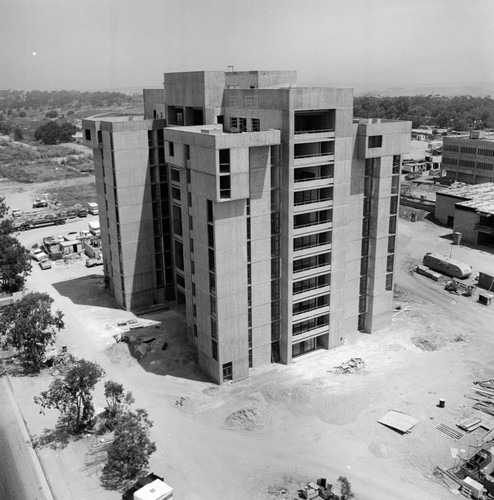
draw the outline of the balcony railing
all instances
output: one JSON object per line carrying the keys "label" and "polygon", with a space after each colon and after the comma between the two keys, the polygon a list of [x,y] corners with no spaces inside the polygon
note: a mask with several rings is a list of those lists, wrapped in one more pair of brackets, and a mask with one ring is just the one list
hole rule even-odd
{"label": "balcony railing", "polygon": [[293,325],[292,336],[296,336],[305,334],[318,329],[329,326],[329,321],[324,323],[323,323],[304,330],[299,331],[295,331],[295,329],[296,325]]}
{"label": "balcony railing", "polygon": [[331,179],[335,176],[331,175],[326,175],[328,176],[311,177],[301,178],[294,178],[294,182],[296,183],[303,182],[308,182],[322,180],[327,179]]}
{"label": "balcony railing", "polygon": [[315,221],[301,224],[295,225],[294,223],[293,229],[299,229],[316,225],[320,225],[330,223],[333,221],[331,220],[318,220],[320,221]]}
{"label": "balcony railing", "polygon": [[295,135],[304,134],[310,134],[325,133],[334,132],[334,129],[332,129],[328,128],[330,129],[311,130],[295,130],[294,133]]}
{"label": "balcony railing", "polygon": [[294,243],[293,250],[295,252],[307,249],[319,247],[319,246],[330,245],[332,241],[320,241],[322,242],[311,243],[301,246],[303,245],[295,245]]}
{"label": "balcony railing", "polygon": [[293,287],[292,295],[298,295],[304,293],[321,288],[329,287],[330,285],[329,283],[317,284],[301,288],[300,290],[296,290],[295,288],[296,282],[295,284],[294,282]]}
{"label": "balcony railing", "polygon": [[332,152],[317,152],[319,153],[314,153],[310,154],[294,155],[294,158],[296,159],[311,158],[316,157],[331,156],[335,154]]}
{"label": "balcony railing", "polygon": [[308,266],[304,266],[300,268],[293,267],[293,273],[295,274],[305,272],[314,269],[322,267],[330,266],[332,264],[329,262],[322,262],[324,263],[319,263],[314,265]]}
{"label": "balcony railing", "polygon": [[303,200],[294,202],[294,206],[304,205],[309,204],[320,203],[328,201],[332,201],[332,197],[327,197],[329,198],[315,199]]}
{"label": "balcony railing", "polygon": [[329,303],[324,304],[318,305],[301,310],[295,310],[295,308],[296,304],[293,305],[293,309],[292,312],[293,316],[301,315],[311,311],[329,307]]}

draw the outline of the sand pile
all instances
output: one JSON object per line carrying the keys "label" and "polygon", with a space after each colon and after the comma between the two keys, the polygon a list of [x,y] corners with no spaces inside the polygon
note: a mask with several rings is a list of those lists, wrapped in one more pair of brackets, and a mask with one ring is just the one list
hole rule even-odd
{"label": "sand pile", "polygon": [[259,430],[263,429],[269,425],[271,419],[269,414],[266,412],[256,408],[243,408],[236,411],[227,416],[225,420],[225,424],[227,427],[240,429],[255,430]]}

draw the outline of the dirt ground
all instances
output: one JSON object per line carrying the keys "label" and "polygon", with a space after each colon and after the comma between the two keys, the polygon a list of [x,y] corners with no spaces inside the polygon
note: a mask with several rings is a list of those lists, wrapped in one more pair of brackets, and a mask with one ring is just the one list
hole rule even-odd
{"label": "dirt ground", "polygon": [[[185,341],[185,325],[182,313],[174,309],[146,317],[161,323],[132,332],[150,343],[151,351],[138,360],[131,345],[115,342],[118,321],[135,317],[117,308],[104,288],[101,268],[86,269],[82,260],[43,271],[34,265],[28,288],[48,292],[55,300],[55,307],[63,311],[66,326],[56,342],[77,356],[101,363],[108,379],[117,380],[135,395],[136,406],[145,408],[154,422],[152,437],[158,450],[151,458],[151,469],[174,487],[176,498],[188,500],[231,499],[244,500],[293,499],[302,484],[325,476],[331,484],[340,474],[348,477],[358,500],[440,499],[457,498],[431,475],[435,465],[454,466],[450,446],[465,454],[486,432],[479,429],[455,442],[434,428],[441,422],[453,427],[462,418],[480,413],[472,409],[473,401],[463,397],[475,380],[494,376],[493,349],[494,307],[481,306],[474,299],[448,294],[441,285],[411,271],[427,251],[437,251],[471,264],[476,271],[494,272],[494,259],[491,252],[450,245],[450,230],[425,220],[414,223],[400,219],[395,295],[397,308],[390,328],[372,335],[354,333],[340,348],[314,353],[288,366],[274,365],[252,370],[252,376],[244,381],[219,387],[209,382],[196,367],[192,351]],[[103,500],[120,498],[119,494],[101,489],[98,478],[106,444],[93,436],[73,441],[56,429],[57,411],[40,416],[32,398],[47,388],[53,378],[47,370],[37,377],[12,377],[16,397],[56,498]],[[392,408],[414,415],[419,421],[409,434],[401,435],[376,422]],[[335,373],[335,367],[352,358],[361,357],[366,365],[351,375]],[[54,230],[39,228],[19,235],[27,247]],[[95,392],[96,407],[103,408],[102,382]],[[11,206],[11,196],[24,196],[27,192],[17,193],[5,192]],[[446,408],[437,407],[440,398],[446,399]]]}

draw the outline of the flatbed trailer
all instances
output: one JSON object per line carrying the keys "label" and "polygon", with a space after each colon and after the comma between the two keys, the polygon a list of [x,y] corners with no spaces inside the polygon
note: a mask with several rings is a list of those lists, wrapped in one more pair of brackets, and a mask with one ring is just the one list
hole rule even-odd
{"label": "flatbed trailer", "polygon": [[67,217],[64,215],[48,215],[43,217],[37,218],[25,218],[21,217],[14,220],[12,226],[14,230],[24,231],[35,228],[40,226],[53,225],[58,225],[65,224]]}

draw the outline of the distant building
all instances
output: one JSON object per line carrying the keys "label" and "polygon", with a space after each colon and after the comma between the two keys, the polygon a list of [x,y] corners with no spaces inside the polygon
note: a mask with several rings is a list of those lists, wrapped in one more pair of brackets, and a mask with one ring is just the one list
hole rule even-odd
{"label": "distant building", "polygon": [[436,193],[436,198],[435,217],[441,222],[453,227],[453,230],[462,234],[462,240],[474,244],[492,246],[494,247],[494,183],[485,183],[472,186],[466,186],[447,189]]}
{"label": "distant building", "polygon": [[199,367],[218,383],[248,377],[250,368],[273,362],[287,363],[306,353],[339,345],[347,334],[358,330],[370,333],[390,324],[393,305],[393,277],[401,161],[410,144],[410,122],[353,118],[353,93],[352,89],[296,87],[296,72],[259,71],[165,73],[164,89],[144,90],[145,118],[104,117],[83,121],[85,143],[93,148],[106,278],[118,304],[131,311],[174,302],[185,305],[189,341],[195,346]]}
{"label": "distant building", "polygon": [[443,175],[449,179],[470,184],[479,184],[489,182],[494,182],[494,138],[483,131],[472,131],[468,137],[444,137],[443,142],[443,148],[442,167]]}

